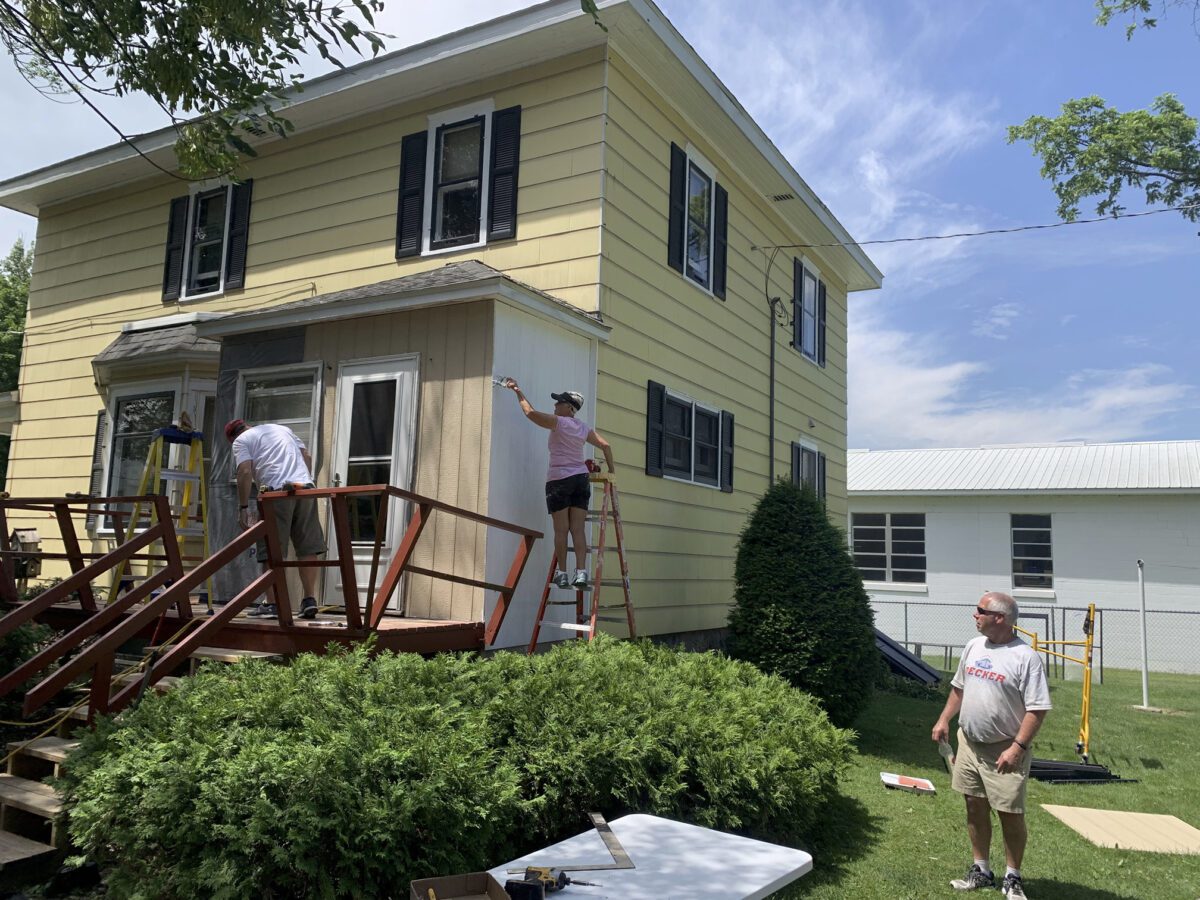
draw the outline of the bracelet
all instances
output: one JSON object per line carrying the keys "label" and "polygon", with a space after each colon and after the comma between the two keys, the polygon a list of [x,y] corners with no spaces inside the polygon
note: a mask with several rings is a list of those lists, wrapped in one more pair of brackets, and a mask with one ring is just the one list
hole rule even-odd
{"label": "bracelet", "polygon": [[1015,738],[1014,737],[1013,742],[1014,743],[1025,751],[1029,751],[1029,746]]}

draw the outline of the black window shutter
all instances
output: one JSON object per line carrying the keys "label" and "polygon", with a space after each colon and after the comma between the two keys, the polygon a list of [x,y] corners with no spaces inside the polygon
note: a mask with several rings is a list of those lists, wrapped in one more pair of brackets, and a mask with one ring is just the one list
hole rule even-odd
{"label": "black window shutter", "polygon": [[684,269],[684,237],[686,213],[687,175],[687,158],[685,152],[673,142],[671,148],[669,220],[668,251],[668,263],[670,267],[682,273]]}
{"label": "black window shutter", "polygon": [[793,275],[793,329],[792,346],[800,351],[803,346],[803,267],[801,262],[798,258],[794,258]]}
{"label": "black window shutter", "polygon": [[720,184],[716,184],[714,195],[714,221],[713,225],[714,239],[712,285],[714,295],[723,300],[726,296],[727,244],[727,192]]}
{"label": "black window shutter", "polygon": [[227,247],[226,264],[225,289],[239,289],[244,287],[253,179],[248,179],[240,183],[233,185],[229,234]]}
{"label": "black window shutter", "polygon": [[664,414],[665,406],[665,386],[653,381],[648,381],[647,392],[646,474],[661,477],[663,473]]}
{"label": "black window shutter", "polygon": [[185,196],[172,199],[170,206],[163,279],[162,300],[167,302],[176,300],[180,297],[186,246],[187,222],[190,197]]}
{"label": "black window shutter", "polygon": [[818,496],[823,503],[826,498],[826,455],[823,453],[817,453],[817,466],[816,479],[817,483],[815,487]]}
{"label": "black window shutter", "polygon": [[802,453],[800,444],[793,442],[791,444],[791,460],[792,484],[798,486],[802,485]]}
{"label": "black window shutter", "polygon": [[818,281],[817,310],[817,338],[816,343],[817,361],[821,367],[825,367],[826,363],[826,287],[824,281]]}
{"label": "black window shutter", "polygon": [[515,238],[517,229],[517,198],[520,140],[521,106],[514,106],[494,113],[492,119],[492,144],[490,166],[488,241],[510,239]]}
{"label": "black window shutter", "polygon": [[[105,436],[107,420],[107,411],[102,409],[97,414],[90,479],[88,493],[93,496],[103,495],[104,453]],[[85,526],[89,531],[95,527],[97,517],[96,513],[89,513],[86,518]]]}
{"label": "black window shutter", "polygon": [[420,255],[424,204],[426,158],[428,134],[425,130],[405,136],[402,140],[396,234],[395,258],[402,258]]}
{"label": "black window shutter", "polygon": [[725,411],[721,411],[721,441],[720,488],[722,492],[733,492],[734,435],[734,417],[732,413]]}

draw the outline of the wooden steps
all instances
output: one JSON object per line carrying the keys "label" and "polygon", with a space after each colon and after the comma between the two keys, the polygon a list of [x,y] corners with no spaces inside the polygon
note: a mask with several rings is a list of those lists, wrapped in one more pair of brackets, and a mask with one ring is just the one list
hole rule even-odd
{"label": "wooden steps", "polygon": [[57,817],[62,812],[62,802],[54,788],[43,782],[24,778],[6,773],[0,773],[0,805],[23,810],[47,818]]}
{"label": "wooden steps", "polygon": [[79,741],[57,737],[42,737],[29,742],[16,741],[8,743],[7,748],[8,753],[21,749],[20,756],[48,761],[56,765],[61,764],[73,750],[79,746]]}
{"label": "wooden steps", "polygon": [[[249,659],[261,659],[273,661],[277,661],[283,658],[280,654],[265,651],[207,647],[197,647],[192,652],[189,657],[194,660],[209,660],[227,663],[234,663]],[[170,649],[162,648],[146,647],[147,653],[155,649]]]}

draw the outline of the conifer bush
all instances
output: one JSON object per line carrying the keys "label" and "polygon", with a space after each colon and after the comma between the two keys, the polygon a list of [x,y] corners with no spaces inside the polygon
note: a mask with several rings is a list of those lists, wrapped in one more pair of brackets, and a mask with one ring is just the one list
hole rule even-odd
{"label": "conifer bush", "polygon": [[427,661],[413,654],[370,656],[365,649],[299,658],[289,667],[247,661],[225,669],[207,665],[196,677],[97,728],[70,759],[61,785],[67,796],[72,838],[91,857],[110,866],[109,891],[114,897],[403,897],[411,878],[484,869],[589,828],[586,812],[597,811],[611,818],[636,810],[793,844],[811,835],[827,797],[850,760],[850,734],[832,726],[815,701],[780,680],[723,657],[598,638],[595,643],[571,642],[534,658],[505,652],[488,659],[446,654]]}
{"label": "conifer bush", "polygon": [[833,723],[848,727],[868,703],[880,664],[873,628],[873,614],[861,580],[848,551],[844,534],[830,522],[824,506],[812,490],[781,480],[771,486],[758,503],[740,537],[735,566],[735,603],[729,618],[729,655],[752,663],[765,672],[775,674],[819,699]]}

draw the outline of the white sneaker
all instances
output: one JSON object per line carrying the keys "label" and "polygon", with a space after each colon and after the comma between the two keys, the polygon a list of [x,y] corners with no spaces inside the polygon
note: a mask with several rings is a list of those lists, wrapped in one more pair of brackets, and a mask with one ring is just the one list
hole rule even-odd
{"label": "white sneaker", "polygon": [[555,586],[562,588],[568,588],[570,585],[569,575],[564,571],[556,570],[552,580]]}
{"label": "white sneaker", "polygon": [[576,569],[574,577],[572,581],[572,586],[577,590],[587,590],[589,586],[589,579],[587,571],[583,569]]}

